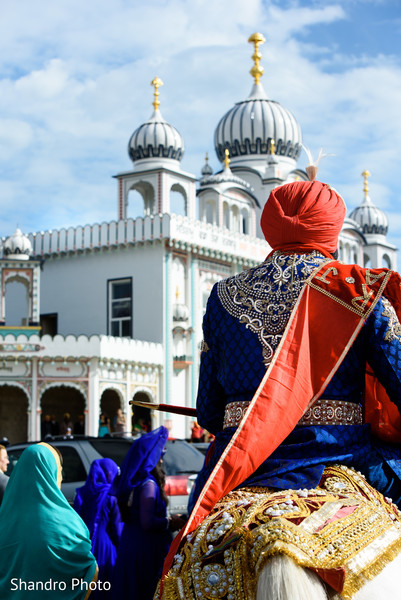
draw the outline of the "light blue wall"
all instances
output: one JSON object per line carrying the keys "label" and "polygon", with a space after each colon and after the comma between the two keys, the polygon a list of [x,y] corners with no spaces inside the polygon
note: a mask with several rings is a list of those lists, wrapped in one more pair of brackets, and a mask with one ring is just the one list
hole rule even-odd
{"label": "light blue wall", "polygon": [[58,316],[58,333],[65,335],[71,334],[80,335],[107,334],[107,280],[129,277],[133,277],[133,338],[154,342],[163,342],[163,259],[164,249],[162,244],[149,245],[115,249],[88,254],[75,255],[45,259],[41,276],[41,314],[57,312]]}

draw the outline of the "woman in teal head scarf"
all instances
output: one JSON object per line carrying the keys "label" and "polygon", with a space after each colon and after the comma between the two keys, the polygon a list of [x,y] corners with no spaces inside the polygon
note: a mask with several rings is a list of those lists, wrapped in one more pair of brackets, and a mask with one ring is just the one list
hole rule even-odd
{"label": "woman in teal head scarf", "polygon": [[27,599],[25,600],[44,599],[83,600],[89,595],[91,588],[96,588],[97,567],[95,559],[91,552],[91,543],[87,527],[82,520],[70,506],[60,490],[61,478],[61,464],[59,455],[54,448],[44,442],[27,447],[12,472],[0,510],[0,599],[5,600]]}

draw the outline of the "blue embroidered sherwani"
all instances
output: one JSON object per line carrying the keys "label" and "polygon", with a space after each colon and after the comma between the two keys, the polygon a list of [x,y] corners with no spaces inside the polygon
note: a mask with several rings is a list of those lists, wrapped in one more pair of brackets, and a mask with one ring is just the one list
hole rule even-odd
{"label": "blue embroidered sherwani", "polygon": [[[305,280],[325,258],[317,252],[301,255],[286,255],[277,251],[260,265],[216,284],[211,292],[203,324],[204,333],[197,404],[198,423],[216,436],[214,448],[198,477],[190,509],[234,432],[236,427],[223,428],[225,409],[230,402],[250,401],[257,389],[280,341],[291,312]],[[398,446],[385,443],[373,437],[369,425],[299,425],[261,466],[257,471],[242,484],[281,489],[313,488],[318,484],[325,466],[334,463],[351,466],[365,475],[370,483],[386,496],[401,504],[401,460]],[[365,367],[368,362],[391,399],[401,409],[401,328],[394,310],[387,299],[381,297],[324,393],[322,397],[363,405]],[[336,323],[328,323],[327,327],[336,327]],[[266,436],[270,425],[266,422]]]}

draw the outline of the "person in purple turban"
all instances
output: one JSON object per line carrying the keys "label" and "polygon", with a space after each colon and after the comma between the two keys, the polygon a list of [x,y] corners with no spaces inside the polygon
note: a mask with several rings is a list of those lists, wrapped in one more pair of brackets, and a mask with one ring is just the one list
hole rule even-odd
{"label": "person in purple turban", "polygon": [[182,527],[184,523],[183,519],[177,515],[167,517],[167,499],[165,491],[165,476],[162,464],[162,460],[169,431],[163,426],[135,440],[121,466],[121,475],[116,479],[113,490],[117,498],[124,524],[124,528],[119,546],[112,587],[112,598],[120,600],[152,600],[161,572],[163,562],[172,540],[171,532]]}
{"label": "person in purple turban", "polygon": [[93,461],[85,485],[77,489],[76,495],[73,506],[88,527],[92,544],[92,553],[96,558],[99,568],[99,579],[102,583],[93,594],[93,598],[110,598],[109,588],[117,554],[117,549],[123,526],[116,497],[109,494],[111,487],[119,469],[116,463],[108,457]]}

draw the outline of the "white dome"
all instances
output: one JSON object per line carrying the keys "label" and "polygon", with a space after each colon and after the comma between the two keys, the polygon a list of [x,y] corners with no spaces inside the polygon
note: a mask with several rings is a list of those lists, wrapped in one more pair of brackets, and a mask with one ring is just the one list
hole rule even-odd
{"label": "white dome", "polygon": [[7,238],[3,245],[3,252],[4,256],[10,259],[28,260],[32,252],[32,245],[29,239],[26,235],[22,234],[21,230],[17,228],[14,234],[13,234]]}
{"label": "white dome", "polygon": [[184,142],[182,137],[178,131],[171,125],[165,121],[157,108],[150,119],[135,130],[130,139],[128,146],[128,153],[133,162],[143,159],[151,159],[158,158],[173,159],[180,161],[184,152]]}
{"label": "white dome", "polygon": [[245,189],[251,193],[254,192],[253,188],[248,182],[241,178],[233,174],[231,170],[226,167],[222,172],[210,175],[205,175],[199,182],[200,187],[203,187],[215,184],[232,183]]}
{"label": "white dome", "polygon": [[180,303],[177,303],[173,305],[173,321],[176,322],[180,322],[187,321],[189,320],[190,312],[188,307],[184,304]]}
{"label": "white dome", "polygon": [[278,102],[268,99],[261,83],[255,83],[249,96],[246,100],[239,102],[222,117],[215,131],[215,147],[218,158],[223,162],[225,154],[225,148],[229,150],[230,159],[238,165],[237,157],[245,157],[249,160],[253,157],[260,159],[264,155],[270,154],[271,140],[275,142],[275,151],[278,156],[283,156],[297,160],[301,152],[302,136],[300,126],[291,112],[281,106]]}
{"label": "white dome", "polygon": [[362,204],[351,212],[349,216],[352,219],[357,222],[364,234],[377,234],[386,235],[388,231],[388,219],[384,212],[375,206],[372,202],[369,196],[366,196]]}

